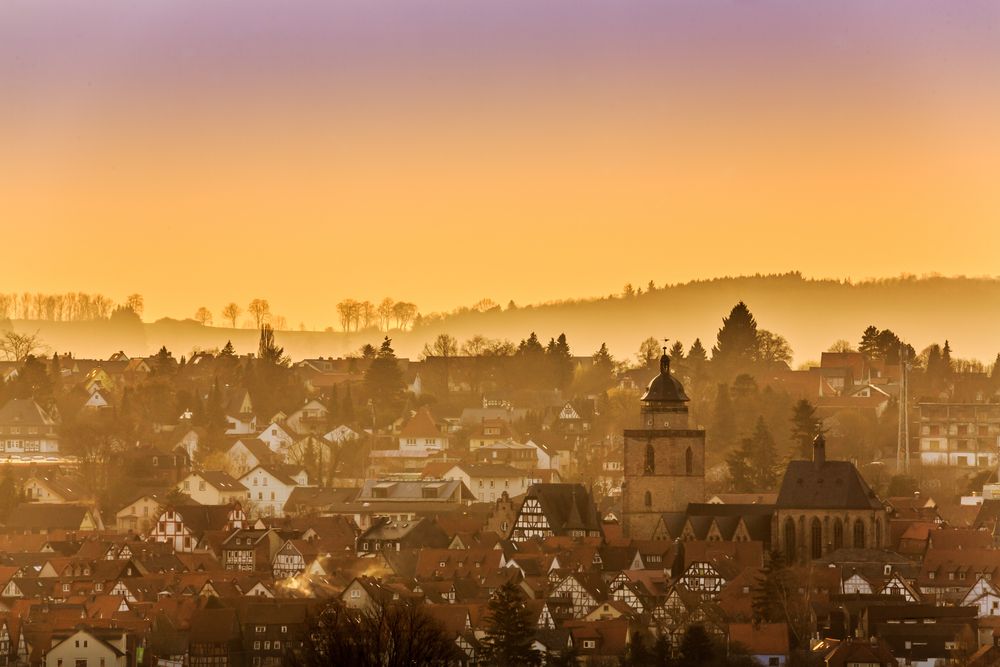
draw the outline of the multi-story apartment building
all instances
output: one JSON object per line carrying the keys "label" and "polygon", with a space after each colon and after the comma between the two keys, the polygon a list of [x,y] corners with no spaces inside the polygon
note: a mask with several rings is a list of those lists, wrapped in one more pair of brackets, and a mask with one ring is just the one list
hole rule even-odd
{"label": "multi-story apartment building", "polygon": [[1000,404],[984,403],[920,403],[918,407],[919,451],[921,463],[925,465],[947,465],[977,467],[992,467],[997,465],[1000,442]]}

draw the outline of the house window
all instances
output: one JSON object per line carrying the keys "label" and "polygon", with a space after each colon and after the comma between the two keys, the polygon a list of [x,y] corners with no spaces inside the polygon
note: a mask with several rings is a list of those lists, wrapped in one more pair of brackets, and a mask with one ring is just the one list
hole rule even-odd
{"label": "house window", "polygon": [[350,594],[351,599],[356,599],[360,598],[360,591],[356,589],[353,589]]}
{"label": "house window", "polygon": [[586,649],[594,649],[596,646],[596,641],[594,640],[584,640],[583,643],[583,647]]}

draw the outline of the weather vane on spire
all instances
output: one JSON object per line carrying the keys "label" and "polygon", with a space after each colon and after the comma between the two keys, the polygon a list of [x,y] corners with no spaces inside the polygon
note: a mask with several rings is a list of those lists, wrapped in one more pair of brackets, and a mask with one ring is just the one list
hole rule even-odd
{"label": "weather vane on spire", "polygon": [[663,349],[663,354],[660,361],[660,374],[669,374],[669,357],[667,353],[668,348],[666,344],[669,340],[667,337],[663,339],[664,344]]}

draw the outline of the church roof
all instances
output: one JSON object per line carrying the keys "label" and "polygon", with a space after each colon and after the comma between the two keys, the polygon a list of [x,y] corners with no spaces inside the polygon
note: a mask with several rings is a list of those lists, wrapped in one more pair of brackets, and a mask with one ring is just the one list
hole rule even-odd
{"label": "church roof", "polygon": [[670,371],[669,359],[665,350],[660,362],[660,373],[651,380],[646,391],[640,399],[644,402],[669,403],[683,403],[689,400],[680,381],[672,375]]}
{"label": "church roof", "polygon": [[883,509],[883,505],[852,463],[845,461],[824,461],[820,462],[799,460],[789,462],[781,485],[776,504],[777,509]]}

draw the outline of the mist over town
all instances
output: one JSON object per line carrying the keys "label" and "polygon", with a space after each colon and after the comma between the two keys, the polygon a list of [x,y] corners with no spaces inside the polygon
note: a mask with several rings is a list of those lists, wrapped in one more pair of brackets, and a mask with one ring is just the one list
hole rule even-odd
{"label": "mist over town", "polygon": [[4,0],[0,15],[0,665],[36,667],[1000,667],[1000,187],[1000,5],[993,0],[810,0],[615,0],[212,0]]}

